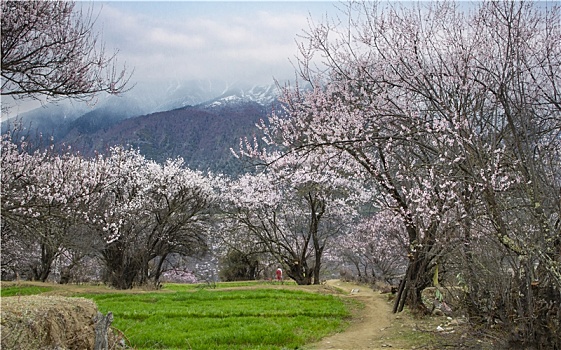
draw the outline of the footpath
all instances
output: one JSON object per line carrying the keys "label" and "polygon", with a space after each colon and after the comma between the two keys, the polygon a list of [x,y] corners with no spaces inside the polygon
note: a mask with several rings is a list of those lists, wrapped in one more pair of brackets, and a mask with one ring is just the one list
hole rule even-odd
{"label": "footpath", "polygon": [[355,299],[364,304],[364,308],[357,311],[358,315],[345,332],[335,334],[329,337],[323,339],[318,343],[306,345],[306,349],[315,349],[319,350],[328,349],[354,350],[371,349],[400,349],[385,341],[386,334],[385,330],[390,327],[392,321],[396,316],[392,314],[390,305],[387,301],[387,296],[364,285],[358,285],[337,280],[330,280],[326,283],[333,287],[340,289],[350,298]]}

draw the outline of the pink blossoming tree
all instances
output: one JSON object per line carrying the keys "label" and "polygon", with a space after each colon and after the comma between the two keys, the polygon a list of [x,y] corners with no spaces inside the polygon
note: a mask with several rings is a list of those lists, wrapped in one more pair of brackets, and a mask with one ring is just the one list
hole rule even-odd
{"label": "pink blossoming tree", "polygon": [[[409,262],[393,310],[401,311],[406,304],[413,309],[426,312],[421,296],[422,290],[433,284],[436,268],[444,263],[462,268],[460,273],[468,291],[465,305],[475,318],[496,319],[513,327],[523,320],[523,341],[560,345],[561,335],[555,325],[561,317],[561,307],[546,312],[545,305],[559,305],[561,286],[560,194],[561,145],[560,132],[561,34],[559,8],[553,5],[503,1],[483,2],[464,9],[460,3],[383,4],[374,2],[348,3],[344,24],[327,22],[314,25],[305,34],[300,47],[299,71],[301,78],[312,88],[286,87],[284,91],[285,111],[272,114],[268,124],[262,124],[266,143],[290,152],[325,152],[350,156],[359,170],[368,174],[379,195],[376,200],[381,208],[393,211],[405,225]],[[485,261],[501,261],[492,272],[476,269]],[[247,154],[256,157],[264,153],[247,143]],[[485,242],[492,244],[494,249],[486,250],[476,245]],[[504,292],[503,285],[509,285],[516,298]],[[549,322],[533,321],[538,309],[542,318]],[[489,285],[480,286],[484,276]],[[454,256],[465,260],[459,265]]]}
{"label": "pink blossoming tree", "polygon": [[[229,215],[229,231],[233,234],[227,240],[238,245],[243,242],[247,245],[259,248],[259,252],[270,254],[278,264],[284,268],[285,273],[299,284],[319,284],[324,251],[336,242],[337,237],[346,232],[352,225],[358,214],[356,207],[369,198],[370,193],[363,188],[364,180],[359,177],[352,179],[342,176],[333,169],[343,172],[349,159],[323,154],[302,154],[294,153],[281,155],[275,152],[268,154],[264,152],[259,155],[259,162],[272,162],[264,171],[256,174],[246,174],[233,183],[225,197],[228,201],[227,208]],[[247,156],[246,150],[241,152]]]}
{"label": "pink blossoming tree", "polygon": [[94,23],[91,12],[78,11],[73,1],[2,1],[0,5],[1,21],[1,95],[21,99],[46,97],[50,99],[71,98],[90,100],[97,94],[103,92],[117,94],[125,91],[130,75],[125,68],[119,68],[116,64],[116,54],[107,55],[98,35],[94,30]]}

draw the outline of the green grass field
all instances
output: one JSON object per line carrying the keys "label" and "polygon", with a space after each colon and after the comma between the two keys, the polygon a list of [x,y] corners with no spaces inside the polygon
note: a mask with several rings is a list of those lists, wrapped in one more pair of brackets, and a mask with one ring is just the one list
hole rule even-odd
{"label": "green grass field", "polygon": [[153,293],[134,295],[110,294],[85,296],[92,298],[102,312],[112,311],[115,317],[114,326],[123,332],[136,349],[280,349],[287,348],[294,349],[344,327],[344,319],[350,314],[343,302],[335,297],[298,291],[270,289],[217,291],[201,290],[195,292]]}
{"label": "green grass field", "polygon": [[[168,284],[162,291],[125,291],[89,290],[89,294],[77,293],[73,295],[93,299],[102,313],[111,311],[114,315],[113,327],[123,332],[130,345],[136,349],[298,349],[307,343],[314,342],[327,335],[345,329],[348,323],[352,306],[335,296],[291,289],[291,283],[284,286],[268,286],[261,283],[220,283],[213,289],[198,285]],[[14,286],[1,289],[2,296],[36,294],[49,292],[53,289],[31,286]]]}

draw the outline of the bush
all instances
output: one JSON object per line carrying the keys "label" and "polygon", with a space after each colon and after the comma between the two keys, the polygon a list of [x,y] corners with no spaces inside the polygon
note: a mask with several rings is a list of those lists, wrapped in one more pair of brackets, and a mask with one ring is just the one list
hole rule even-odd
{"label": "bush", "polygon": [[219,276],[222,281],[234,281],[255,280],[257,276],[259,261],[253,258],[249,255],[239,251],[232,250],[222,259],[222,267]]}

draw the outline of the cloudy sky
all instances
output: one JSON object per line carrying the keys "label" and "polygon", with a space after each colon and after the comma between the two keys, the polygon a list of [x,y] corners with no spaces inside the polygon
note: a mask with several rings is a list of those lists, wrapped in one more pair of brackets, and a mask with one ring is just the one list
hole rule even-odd
{"label": "cloudy sky", "polygon": [[94,1],[94,13],[100,13],[96,23],[100,30],[108,52],[119,49],[119,61],[135,69],[133,80],[139,82],[178,79],[184,80],[199,79],[222,79],[233,82],[239,81],[263,84],[271,82],[275,79],[294,79],[294,69],[290,61],[297,54],[296,39],[308,25],[308,20],[320,21],[327,15],[331,17],[337,13],[337,3],[333,1],[314,1],[310,2],[292,1],[277,2],[267,1],[231,1],[227,2],[203,1]]}
{"label": "cloudy sky", "polygon": [[[76,10],[91,11],[95,21],[95,29],[100,35],[100,39],[105,45],[106,55],[118,51],[118,65],[126,64],[130,71],[135,70],[130,83],[135,86],[131,94],[185,81],[205,79],[218,80],[229,83],[270,84],[275,80],[295,79],[295,70],[291,62],[297,54],[296,39],[308,26],[309,21],[322,22],[324,18],[333,18],[338,15],[342,3],[338,0],[322,1],[166,1],[113,1],[92,0],[77,2]],[[39,102],[32,100],[14,101],[6,97],[2,102],[10,108],[6,111],[2,109],[2,120],[41,106]]]}

